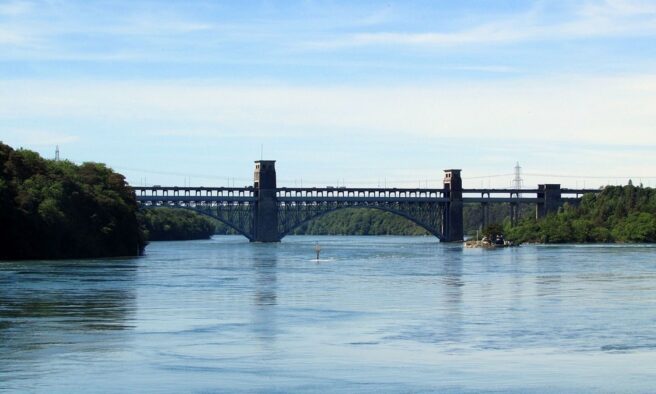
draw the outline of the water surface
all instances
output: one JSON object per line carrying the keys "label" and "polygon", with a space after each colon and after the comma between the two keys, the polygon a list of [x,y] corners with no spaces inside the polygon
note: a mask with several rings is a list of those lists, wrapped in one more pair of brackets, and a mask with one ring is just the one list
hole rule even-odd
{"label": "water surface", "polygon": [[[251,244],[239,237],[221,236],[208,241],[156,242],[148,246],[145,258],[14,262],[0,263],[0,390],[23,392],[232,392],[236,391],[275,392],[301,391],[314,392],[487,392],[651,392],[656,385],[656,248],[652,245],[628,246],[533,246],[491,251],[441,244],[431,237],[287,237],[281,244]],[[314,243],[318,240],[323,247],[321,261],[314,261]]]}

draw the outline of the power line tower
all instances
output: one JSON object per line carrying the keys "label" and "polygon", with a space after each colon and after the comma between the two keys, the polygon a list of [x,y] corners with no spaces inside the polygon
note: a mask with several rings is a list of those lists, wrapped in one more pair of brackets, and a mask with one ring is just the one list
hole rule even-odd
{"label": "power line tower", "polygon": [[58,145],[56,145],[55,156],[55,161],[59,161],[60,159],[60,153]]}
{"label": "power line tower", "polygon": [[[521,175],[521,168],[518,161],[514,167],[514,171],[513,188],[517,190],[522,189],[523,183]],[[513,226],[518,222],[520,213],[520,209],[519,202],[510,202],[510,214],[511,222]],[[517,192],[515,196],[518,199],[522,197],[521,193]]]}
{"label": "power line tower", "polygon": [[518,162],[516,162],[516,166],[514,167],[514,171],[513,188],[517,189],[521,189],[523,186],[523,180],[521,176],[521,167]]}

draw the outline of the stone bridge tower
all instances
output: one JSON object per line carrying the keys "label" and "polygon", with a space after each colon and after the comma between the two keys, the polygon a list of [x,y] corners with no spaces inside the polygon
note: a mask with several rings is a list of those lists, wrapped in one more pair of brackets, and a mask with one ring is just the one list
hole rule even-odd
{"label": "stone bridge tower", "polygon": [[445,242],[458,242],[463,241],[464,237],[463,214],[463,192],[461,174],[461,169],[450,169],[444,171],[445,175],[443,183],[445,191],[445,197],[449,200],[444,208],[443,219],[443,234]]}
{"label": "stone bridge tower", "polygon": [[275,160],[261,160],[255,161],[254,184],[254,193],[256,200],[254,208],[253,223],[253,242],[280,242],[280,237],[278,230],[278,207],[276,197],[276,188],[277,184],[276,179]]}
{"label": "stone bridge tower", "polygon": [[537,197],[539,201],[536,205],[536,218],[541,218],[550,213],[558,212],[559,208],[563,205],[562,192],[560,184],[539,184],[538,189]]}

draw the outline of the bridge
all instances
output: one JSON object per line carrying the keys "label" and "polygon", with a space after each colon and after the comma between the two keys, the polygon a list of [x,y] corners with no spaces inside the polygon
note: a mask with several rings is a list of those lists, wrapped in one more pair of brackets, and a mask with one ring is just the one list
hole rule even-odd
{"label": "bridge", "polygon": [[350,208],[372,208],[397,214],[415,223],[443,242],[458,242],[464,239],[463,218],[463,204],[480,204],[482,208],[481,223],[485,226],[489,221],[489,205],[495,203],[507,203],[510,208],[510,217],[513,222],[517,221],[519,204],[535,204],[537,218],[556,211],[566,202],[575,203],[586,193],[596,193],[599,189],[566,189],[557,184],[543,184],[534,189],[496,189],[492,188],[466,189],[462,188],[461,169],[444,170],[443,188],[404,188],[292,187],[277,187],[275,161],[271,160],[255,160],[254,185],[245,187],[183,187],[171,186],[133,187],[138,203],[144,208],[165,206],[191,210],[216,219],[224,223],[253,242],[278,242],[296,228],[311,220],[339,209]]}

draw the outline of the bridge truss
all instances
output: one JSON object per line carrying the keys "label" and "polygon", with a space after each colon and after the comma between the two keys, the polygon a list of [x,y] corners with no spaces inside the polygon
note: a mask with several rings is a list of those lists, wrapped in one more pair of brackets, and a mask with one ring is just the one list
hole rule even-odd
{"label": "bridge truss", "polygon": [[308,189],[296,188],[283,188],[277,190],[278,212],[278,232],[284,237],[296,228],[307,222],[330,212],[345,208],[365,208],[376,209],[393,213],[408,219],[440,239],[444,240],[443,215],[444,207],[447,201],[443,196],[443,189],[369,189],[341,188]]}
{"label": "bridge truss", "polygon": [[[390,212],[401,216],[413,222],[441,240],[445,240],[444,217],[444,208],[448,201],[444,196],[444,189],[366,189],[344,188],[280,188],[275,190],[276,199],[277,233],[280,240],[304,223],[334,211],[346,208],[369,208]],[[257,190],[251,187],[239,188],[224,188],[158,187],[133,187],[137,201],[143,208],[166,207],[188,209],[218,220],[253,241],[257,240],[256,230],[256,214],[258,207]]]}
{"label": "bridge truss", "polygon": [[509,205],[511,219],[516,221],[519,204],[526,203],[536,204],[536,215],[541,216],[557,210],[566,202],[576,202],[584,194],[599,191],[580,189],[563,189],[557,184],[544,184],[535,189],[463,189],[459,169],[445,170],[444,187],[440,189],[402,188],[348,188],[344,187],[304,188],[277,188],[276,183],[275,161],[269,160],[255,161],[254,186],[240,187],[133,187],[137,202],[144,208],[165,206],[192,210],[219,220],[252,241],[263,242],[277,242],[296,228],[311,220],[333,211],[346,208],[365,208],[378,209],[399,215],[415,223],[442,241],[462,241],[464,237],[463,230],[463,204],[470,203],[482,204],[481,224],[485,225],[489,203],[505,203]]}

